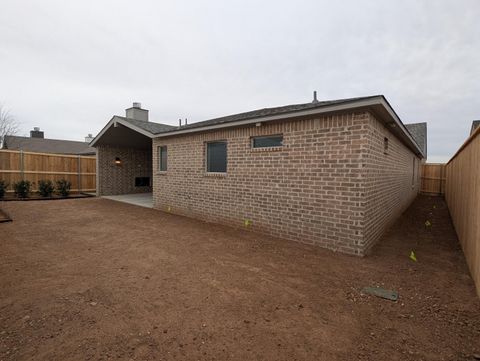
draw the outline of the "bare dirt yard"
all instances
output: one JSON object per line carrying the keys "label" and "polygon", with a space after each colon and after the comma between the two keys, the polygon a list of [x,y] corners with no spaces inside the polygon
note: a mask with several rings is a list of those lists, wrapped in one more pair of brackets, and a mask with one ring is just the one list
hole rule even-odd
{"label": "bare dirt yard", "polygon": [[[480,304],[443,199],[420,196],[367,258],[358,258],[236,229],[215,225],[104,199],[85,199],[54,201],[0,203],[14,221],[0,224],[0,360],[369,360],[472,360],[480,351]],[[364,286],[379,286],[398,291],[400,299],[395,302],[360,294]],[[415,250],[418,262],[413,262],[409,257],[411,250]],[[425,227],[425,220],[431,221],[432,227]]]}

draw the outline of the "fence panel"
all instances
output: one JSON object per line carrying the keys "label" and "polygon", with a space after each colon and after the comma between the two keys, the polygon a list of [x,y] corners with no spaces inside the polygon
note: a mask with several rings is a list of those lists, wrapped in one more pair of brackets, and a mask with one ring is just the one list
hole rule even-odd
{"label": "fence panel", "polygon": [[0,179],[4,180],[9,184],[8,191],[13,191],[13,183],[23,180],[28,180],[32,183],[32,190],[36,192],[39,180],[51,180],[54,182],[61,179],[65,179],[71,182],[71,190],[74,192],[95,192],[96,164],[96,156],[90,156],[62,155],[58,154],[40,153],[6,150],[0,150]]}
{"label": "fence panel", "polygon": [[445,196],[456,232],[463,249],[468,266],[477,288],[477,292],[480,297],[480,165],[480,127],[464,144],[454,156],[447,164],[446,169],[447,178]]}
{"label": "fence panel", "polygon": [[441,195],[445,193],[446,171],[446,164],[427,163],[422,165],[421,188],[420,192],[430,194]]}

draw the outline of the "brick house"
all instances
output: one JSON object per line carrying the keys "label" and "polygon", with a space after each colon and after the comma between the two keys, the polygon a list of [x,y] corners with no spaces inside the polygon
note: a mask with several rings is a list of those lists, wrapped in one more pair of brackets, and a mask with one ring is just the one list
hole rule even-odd
{"label": "brick house", "polygon": [[426,123],[415,124],[410,132],[383,96],[368,97],[319,102],[315,98],[313,102],[260,110],[174,127],[148,121],[148,111],[141,108],[139,104],[127,110],[126,117],[114,116],[91,143],[97,150],[97,191],[99,196],[125,193],[152,192],[154,208],[207,221],[246,228],[287,239],[313,244],[340,252],[358,255],[365,255],[395,219],[408,207],[419,191],[421,161],[426,158]]}

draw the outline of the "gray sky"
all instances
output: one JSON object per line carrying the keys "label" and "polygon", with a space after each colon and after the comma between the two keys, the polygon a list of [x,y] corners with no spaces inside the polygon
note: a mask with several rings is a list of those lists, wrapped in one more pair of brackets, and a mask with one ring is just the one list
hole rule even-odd
{"label": "gray sky", "polygon": [[259,108],[311,101],[313,89],[322,100],[378,94],[384,94],[405,123],[428,121],[429,161],[447,160],[467,137],[472,120],[480,118],[480,0],[344,1],[185,1],[49,1],[2,1],[0,15],[0,100],[21,123],[21,134],[26,135],[33,126],[40,126],[48,138],[82,140],[87,133],[97,133],[114,114],[123,115],[125,108],[137,100],[150,111],[150,120],[176,125],[179,118],[187,118],[192,122]]}

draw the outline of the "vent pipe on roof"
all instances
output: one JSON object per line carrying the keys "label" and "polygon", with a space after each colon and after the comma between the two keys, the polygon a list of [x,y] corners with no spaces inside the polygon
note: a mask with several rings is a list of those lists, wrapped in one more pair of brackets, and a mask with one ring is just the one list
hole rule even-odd
{"label": "vent pipe on roof", "polygon": [[132,107],[127,109],[126,110],[126,118],[138,120],[143,121],[148,121],[148,110],[144,109],[141,108],[141,103],[139,102],[134,102]]}
{"label": "vent pipe on roof", "polygon": [[317,91],[314,91],[313,94],[313,99],[312,103],[317,103],[319,102],[317,98]]}
{"label": "vent pipe on roof", "polygon": [[183,126],[182,125],[182,121],[180,117],[179,119],[179,127]]}

